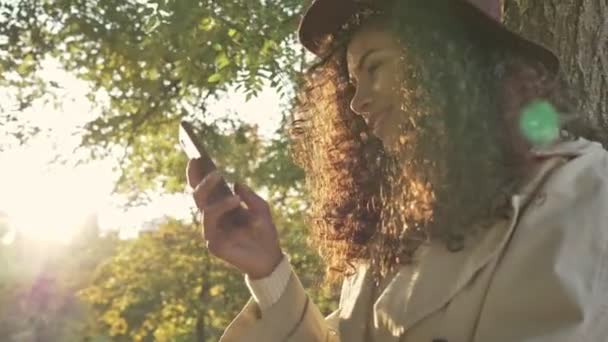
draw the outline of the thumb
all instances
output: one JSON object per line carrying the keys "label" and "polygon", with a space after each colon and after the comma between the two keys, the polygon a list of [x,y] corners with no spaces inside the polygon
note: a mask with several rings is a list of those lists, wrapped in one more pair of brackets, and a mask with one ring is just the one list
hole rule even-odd
{"label": "thumb", "polygon": [[191,188],[193,189],[202,181],[203,177],[202,169],[200,163],[199,159],[189,159],[186,170],[187,181]]}
{"label": "thumb", "polygon": [[240,197],[250,210],[259,213],[265,212],[267,209],[267,204],[265,200],[254,192],[251,188],[246,185],[239,183],[235,183],[235,193]]}

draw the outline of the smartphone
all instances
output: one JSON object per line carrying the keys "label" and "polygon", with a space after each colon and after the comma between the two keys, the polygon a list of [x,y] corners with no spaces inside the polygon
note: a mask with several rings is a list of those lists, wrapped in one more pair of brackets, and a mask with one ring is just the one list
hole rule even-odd
{"label": "smartphone", "polygon": [[[201,178],[202,179],[217,168],[214,162],[209,155],[196,132],[195,128],[190,122],[182,121],[179,128],[179,141],[182,148],[186,154],[190,159],[195,159],[200,165],[202,171]],[[215,202],[225,197],[231,196],[234,194],[227,182],[223,178],[206,200],[210,203]],[[226,213],[221,221],[225,220],[227,222],[220,222],[221,225],[227,224],[241,226],[244,222],[246,212],[243,207],[238,207]]]}

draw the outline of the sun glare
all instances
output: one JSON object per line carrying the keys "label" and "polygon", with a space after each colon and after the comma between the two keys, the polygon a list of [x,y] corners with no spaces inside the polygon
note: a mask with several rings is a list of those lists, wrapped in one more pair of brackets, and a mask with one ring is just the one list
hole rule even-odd
{"label": "sun glare", "polygon": [[30,162],[24,158],[5,158],[10,159],[11,163],[1,163],[11,167],[3,169],[0,204],[2,208],[8,215],[8,223],[11,228],[31,238],[48,241],[67,242],[83,225],[89,216],[94,214],[102,201],[107,183],[103,181],[107,176],[99,173],[99,169],[92,166],[72,168],[62,167],[47,169],[38,162]]}
{"label": "sun glare", "polygon": [[111,166],[107,163],[94,163],[84,166],[75,167],[48,163],[57,155],[73,164],[79,157],[73,152],[80,140],[78,127],[97,115],[86,97],[87,84],[62,70],[59,63],[53,60],[44,60],[42,77],[62,84],[63,90],[58,90],[58,96],[62,99],[61,106],[55,107],[41,99],[34,101],[31,106],[19,113],[19,117],[29,121],[40,128],[42,133],[31,139],[24,145],[15,147],[0,153],[0,210],[6,213],[10,229],[38,240],[57,241],[68,241],[96,210],[101,200],[106,198],[111,188]]}

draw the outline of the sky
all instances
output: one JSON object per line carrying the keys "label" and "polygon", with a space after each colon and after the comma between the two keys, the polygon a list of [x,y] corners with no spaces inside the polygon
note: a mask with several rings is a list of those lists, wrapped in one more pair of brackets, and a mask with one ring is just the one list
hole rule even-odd
{"label": "sky", "polygon": [[[32,124],[41,128],[43,132],[23,146],[0,152],[0,211],[8,215],[9,226],[32,238],[67,242],[80,224],[92,215],[97,214],[101,229],[120,229],[123,237],[135,236],[144,224],[164,216],[189,217],[192,207],[190,194],[185,189],[185,193],[169,196],[157,196],[148,206],[132,208],[125,212],[120,205],[124,199],[111,194],[117,174],[112,171],[115,161],[109,159],[93,161],[87,164],[74,167],[68,157],[68,165],[48,164],[56,156],[79,156],[74,151],[79,142],[80,128],[99,114],[85,96],[88,88],[86,83],[65,72],[56,64],[50,62],[45,65],[43,72],[44,78],[56,81],[64,88],[61,92],[61,106],[57,108],[38,100],[31,108],[17,114],[19,118],[29,120]],[[280,120],[280,100],[278,95],[267,87],[256,97],[247,102],[242,94],[231,91],[207,108],[218,116],[233,112],[243,120],[258,125],[262,135],[269,137],[277,130]],[[0,145],[7,138],[0,135]]]}

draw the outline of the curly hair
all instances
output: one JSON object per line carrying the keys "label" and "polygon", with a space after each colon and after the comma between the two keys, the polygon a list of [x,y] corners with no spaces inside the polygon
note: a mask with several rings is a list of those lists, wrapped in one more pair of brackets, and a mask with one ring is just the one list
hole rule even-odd
{"label": "curly hair", "polygon": [[[372,264],[378,281],[398,265],[411,263],[420,244],[433,238],[441,239],[451,251],[460,249],[470,225],[490,222],[498,215],[508,215],[508,200],[537,161],[528,154],[531,144],[520,132],[518,125],[522,110],[533,101],[547,100],[562,114],[564,123],[575,106],[559,76],[548,71],[541,63],[481,40],[446,13],[430,13],[421,7],[404,11],[361,10],[330,42],[332,50],[306,73],[304,85],[299,93],[291,130],[292,154],[297,164],[304,168],[311,198],[311,244],[318,248],[327,263],[326,283],[332,285],[353,272],[356,262],[367,261]],[[355,91],[349,82],[345,55],[348,42],[361,25],[377,25],[397,33],[410,62],[405,77],[408,86],[402,90],[404,101],[403,110],[407,115],[400,141],[403,155],[397,156],[388,152],[377,138],[373,136],[362,118],[351,110],[349,105]],[[398,19],[387,13],[399,13]]]}

